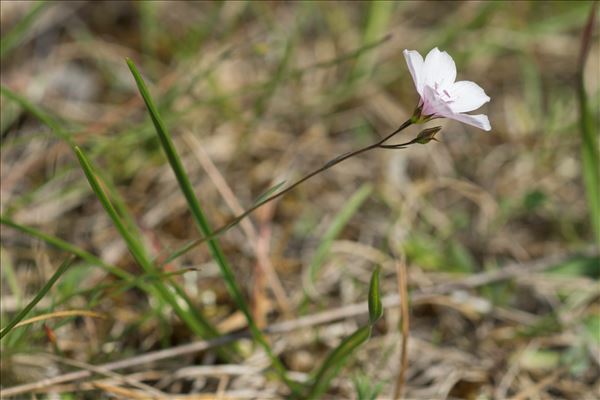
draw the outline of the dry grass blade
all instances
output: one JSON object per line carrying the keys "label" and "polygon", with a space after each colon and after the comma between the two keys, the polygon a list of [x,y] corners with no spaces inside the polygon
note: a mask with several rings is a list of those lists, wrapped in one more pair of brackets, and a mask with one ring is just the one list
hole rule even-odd
{"label": "dry grass blade", "polygon": [[146,395],[155,398],[167,398],[168,395],[153,387],[126,376],[121,375],[109,370],[91,365],[80,361],[68,359],[51,355],[48,355],[48,357],[61,363],[76,367],[83,370],[86,370],[92,373],[106,376],[112,378],[117,381],[130,385],[144,391]]}
{"label": "dry grass blade", "polygon": [[[508,266],[498,272],[494,271],[482,273],[462,280],[463,284],[459,281],[452,283],[446,283],[427,288],[424,292],[412,294],[413,302],[423,301],[429,298],[449,293],[458,288],[474,288],[543,271],[573,258],[572,254],[566,255],[557,254],[544,259],[536,260],[528,264],[517,264]],[[248,332],[241,332],[206,341],[201,341],[153,352],[98,366],[106,370],[115,370],[129,368],[202,351],[211,348],[224,345],[250,336]],[[328,323],[368,313],[368,306],[366,301],[361,303],[353,304],[292,320],[273,324],[265,329],[266,334],[281,334],[305,328]],[[29,384],[6,388],[0,391],[0,396],[11,396],[40,390],[47,387],[87,378],[92,375],[87,371],[77,371]],[[398,307],[401,303],[399,294],[385,296],[382,300],[384,308]],[[580,254],[597,255],[596,249],[590,249]]]}
{"label": "dry grass blade", "polygon": [[525,400],[540,394],[543,389],[557,379],[565,372],[565,368],[560,368],[549,375],[535,384],[531,385],[521,392],[509,398],[509,400]]}
{"label": "dry grass blade", "polygon": [[76,317],[90,317],[95,318],[106,319],[109,317],[105,314],[91,311],[87,310],[66,310],[62,311],[58,311],[50,313],[38,315],[38,316],[23,320],[14,326],[16,327],[14,328],[28,325],[33,323],[55,318]]}

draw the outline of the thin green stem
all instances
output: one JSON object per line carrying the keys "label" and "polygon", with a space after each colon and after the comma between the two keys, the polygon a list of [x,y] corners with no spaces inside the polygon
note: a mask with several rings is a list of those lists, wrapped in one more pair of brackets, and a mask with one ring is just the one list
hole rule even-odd
{"label": "thin green stem", "polygon": [[319,168],[311,172],[281,191],[259,202],[236,217],[228,223],[213,231],[212,234],[195,240],[176,251],[162,263],[165,264],[170,262],[197,246],[203,243],[214,239],[226,232],[259,208],[272,201],[283,196],[314,176],[319,174],[348,159],[371,150],[378,148],[401,148],[407,145],[414,143],[414,140],[409,142],[398,145],[386,146],[385,143],[397,134],[414,123],[413,117],[404,122],[399,128],[373,144],[364,147],[341,155],[331,160]]}

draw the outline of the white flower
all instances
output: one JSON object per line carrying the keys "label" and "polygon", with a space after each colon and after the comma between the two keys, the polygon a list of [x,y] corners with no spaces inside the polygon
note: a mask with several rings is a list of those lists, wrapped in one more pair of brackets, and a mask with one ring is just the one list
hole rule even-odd
{"label": "white flower", "polygon": [[453,58],[446,52],[441,52],[436,47],[427,54],[425,59],[415,50],[404,50],[404,55],[420,98],[421,116],[444,117],[452,119],[489,131],[491,127],[487,116],[482,114],[477,115],[463,114],[477,109],[490,100],[481,87],[472,81],[461,81],[455,82],[456,76],[456,68]]}

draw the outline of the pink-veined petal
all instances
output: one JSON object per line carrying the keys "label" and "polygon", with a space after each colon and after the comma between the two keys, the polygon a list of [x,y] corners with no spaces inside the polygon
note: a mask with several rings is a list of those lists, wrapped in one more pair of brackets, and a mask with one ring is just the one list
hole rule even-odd
{"label": "pink-veined petal", "polygon": [[428,53],[424,61],[424,65],[423,69],[424,73],[424,84],[428,85],[438,90],[442,90],[445,88],[449,87],[455,82],[456,76],[456,66],[451,56],[446,52],[440,52],[437,46]]}
{"label": "pink-veined petal", "polygon": [[490,97],[486,95],[485,91],[480,86],[473,82],[469,81],[461,81],[454,83],[448,90],[453,101],[449,103],[450,108],[456,113],[469,112],[477,109],[486,103],[490,101]]}
{"label": "pink-veined petal", "polygon": [[453,115],[454,113],[447,104],[447,103],[442,100],[434,89],[430,86],[426,84],[423,88],[423,93],[422,98],[423,102],[422,115],[431,115],[446,116]]}
{"label": "pink-veined petal", "polygon": [[406,50],[406,48],[403,52],[405,58],[416,88],[419,95],[423,95],[424,75],[423,66],[424,62],[423,58],[417,51],[413,50]]}
{"label": "pink-veined petal", "polygon": [[486,131],[491,131],[491,126],[489,120],[487,116],[483,114],[476,115],[464,114],[457,113],[451,116],[445,116],[447,117],[469,125],[471,125]]}
{"label": "pink-veined petal", "polygon": [[474,126],[487,131],[491,130],[491,126],[488,117],[482,114],[476,115],[463,114],[454,112],[450,107],[450,105],[437,97],[434,90],[425,84],[424,88],[423,103],[424,101],[423,110],[423,115],[433,115],[438,117],[442,117],[455,120],[464,123]]}

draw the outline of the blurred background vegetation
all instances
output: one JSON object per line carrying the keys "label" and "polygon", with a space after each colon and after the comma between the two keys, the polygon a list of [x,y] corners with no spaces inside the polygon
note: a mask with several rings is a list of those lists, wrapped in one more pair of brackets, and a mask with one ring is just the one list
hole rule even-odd
{"label": "blurred background vegetation", "polygon": [[[290,182],[340,154],[373,142],[406,121],[419,101],[401,51],[412,48],[424,54],[436,46],[455,57],[459,80],[477,81],[493,100],[483,108],[493,125],[491,134],[451,121],[443,121],[439,141],[402,150],[370,152],[339,165],[261,209],[218,239],[259,329],[282,328],[269,336],[270,347],[295,381],[308,381],[327,353],[368,320],[367,312],[347,308],[366,300],[371,273],[379,264],[386,310],[368,342],[347,359],[323,398],[391,398],[399,365],[400,341],[396,262],[406,262],[412,303],[405,397],[420,399],[595,399],[600,395],[600,305],[598,243],[598,186],[597,139],[600,99],[600,50],[597,27],[588,35],[589,51],[580,82],[582,37],[593,3],[584,1],[446,2],[265,2],[1,1],[1,225],[2,328],[38,294],[71,252],[79,256],[26,317],[41,317],[15,328],[2,338],[2,390],[74,371],[88,371],[92,377],[66,380],[60,386],[26,387],[23,394],[60,392],[67,398],[142,398],[167,394],[196,396],[191,398],[286,398],[290,392],[273,371],[262,347],[246,336],[232,345],[192,351],[156,362],[138,362],[110,373],[92,367],[210,338],[217,333],[189,327],[181,313],[205,322],[224,335],[245,331],[248,322],[228,292],[217,263],[204,243],[151,273],[136,262],[89,185],[65,137],[79,145],[88,156],[125,225],[138,238],[150,258],[161,260],[199,235],[124,58],[133,59],[146,80],[203,209],[214,228],[221,226],[279,182]],[[175,307],[157,293],[159,280],[176,301]],[[419,130],[413,127],[403,136],[413,137]]]}

